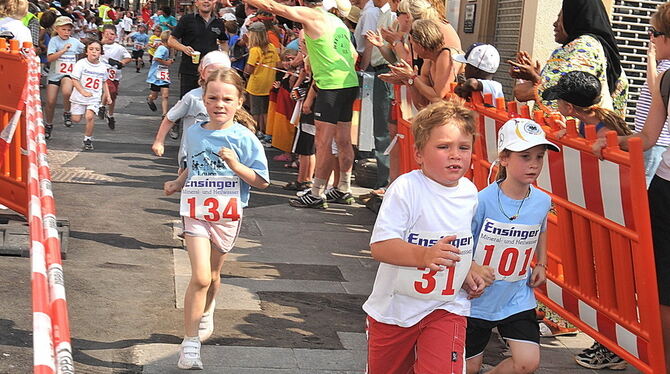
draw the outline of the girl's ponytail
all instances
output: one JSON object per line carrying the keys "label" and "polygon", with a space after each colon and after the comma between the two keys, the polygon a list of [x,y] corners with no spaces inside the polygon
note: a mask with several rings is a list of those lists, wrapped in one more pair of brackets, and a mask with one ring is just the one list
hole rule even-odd
{"label": "girl's ponytail", "polygon": [[234,121],[239,123],[246,127],[255,134],[256,132],[256,126],[257,124],[252,115],[247,112],[244,108],[239,108],[236,112],[234,116]]}
{"label": "girl's ponytail", "polygon": [[624,120],[624,119],[613,111],[596,105],[589,108],[588,109],[594,112],[601,122],[603,122],[608,129],[616,131],[618,135],[630,135],[633,133]]}

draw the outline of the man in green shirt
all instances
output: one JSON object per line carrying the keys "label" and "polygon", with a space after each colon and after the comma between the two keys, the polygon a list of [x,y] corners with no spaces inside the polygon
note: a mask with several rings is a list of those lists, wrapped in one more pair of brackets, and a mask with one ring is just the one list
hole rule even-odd
{"label": "man in green shirt", "polygon": [[[247,4],[302,24],[305,35],[305,42],[312,71],[313,79],[317,93],[312,110],[314,114],[316,129],[315,143],[316,147],[316,165],[315,176],[312,190],[299,198],[289,200],[292,206],[310,208],[327,208],[327,202],[351,204],[354,199],[351,193],[351,175],[354,156],[351,138],[352,105],[358,94],[359,84],[355,69],[357,54],[351,42],[350,32],[342,21],[335,15],[327,12],[322,7],[321,0],[299,0],[302,6],[289,6],[270,0],[247,0]],[[333,160],[332,147],[333,139],[337,145],[338,151],[337,160],[340,167],[340,183],[326,195],[327,182],[332,171]]]}

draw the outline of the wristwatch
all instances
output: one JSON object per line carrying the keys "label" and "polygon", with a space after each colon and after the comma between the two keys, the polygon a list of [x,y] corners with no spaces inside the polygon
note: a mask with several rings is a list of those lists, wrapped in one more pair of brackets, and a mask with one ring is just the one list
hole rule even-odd
{"label": "wristwatch", "polygon": [[413,86],[414,82],[415,78],[416,80],[416,75],[408,79],[407,83],[409,86]]}

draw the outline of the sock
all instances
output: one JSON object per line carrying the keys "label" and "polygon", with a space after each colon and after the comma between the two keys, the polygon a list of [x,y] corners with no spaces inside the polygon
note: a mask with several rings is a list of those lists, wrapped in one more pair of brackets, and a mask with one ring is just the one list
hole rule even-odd
{"label": "sock", "polygon": [[345,173],[341,173],[340,176],[340,181],[338,187],[338,188],[341,192],[345,192],[350,193],[351,191],[351,177],[352,173],[351,172],[347,172]]}
{"label": "sock", "polygon": [[184,336],[184,339],[182,343],[187,342],[200,342],[200,340],[198,336],[192,337]]}
{"label": "sock", "polygon": [[313,186],[311,191],[313,196],[317,196],[323,198],[325,198],[325,192],[327,185],[327,180],[323,179],[320,179],[315,177],[313,181]]}
{"label": "sock", "polygon": [[84,136],[84,141],[88,140],[92,140],[92,137],[90,136]]}

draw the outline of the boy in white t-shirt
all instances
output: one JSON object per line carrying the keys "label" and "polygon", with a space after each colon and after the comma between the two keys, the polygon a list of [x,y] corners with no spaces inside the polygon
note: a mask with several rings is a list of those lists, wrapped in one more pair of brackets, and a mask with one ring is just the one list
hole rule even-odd
{"label": "boy in white t-shirt", "polygon": [[493,80],[493,76],[496,72],[500,63],[500,55],[496,48],[492,45],[480,43],[475,43],[470,46],[465,54],[461,55],[454,55],[453,60],[466,64],[465,69],[465,82],[459,83],[454,92],[458,95],[466,99],[470,97],[472,92],[479,91],[484,94],[489,93],[493,95],[493,104],[495,105],[497,97],[504,97],[501,83]]}
{"label": "boy in white t-shirt", "polygon": [[84,135],[83,146],[83,150],[93,150],[92,138],[96,113],[98,112],[101,103],[109,104],[111,101],[106,83],[108,76],[107,65],[99,61],[102,51],[102,46],[99,41],[94,40],[87,43],[86,48],[86,53],[87,57],[78,61],[74,67],[71,76],[74,88],[70,97],[71,105],[72,121],[78,123],[84,114],[86,119],[86,126]]}
{"label": "boy in white t-shirt", "polygon": [[115,104],[119,89],[119,83],[121,79],[121,69],[132,60],[131,55],[125,47],[115,42],[117,35],[116,28],[112,25],[104,25],[102,32],[102,37],[101,41],[103,45],[103,49],[102,62],[108,65],[108,76],[107,85],[112,101],[107,110],[107,117],[108,127],[113,130],[115,126],[114,112]]}
{"label": "boy in white t-shirt", "polygon": [[368,359],[367,364],[369,374],[408,373],[463,373],[465,368],[464,352],[465,348],[466,316],[470,308],[469,297],[477,297],[485,287],[485,280],[472,269],[473,240],[471,223],[477,207],[477,190],[474,184],[463,176],[470,167],[476,125],[473,113],[454,101],[445,101],[428,105],[414,119],[412,129],[415,139],[415,158],[422,168],[400,176],[394,181],[387,190],[374,227],[371,240],[372,256],[380,262],[372,293],[362,308],[367,312]]}

